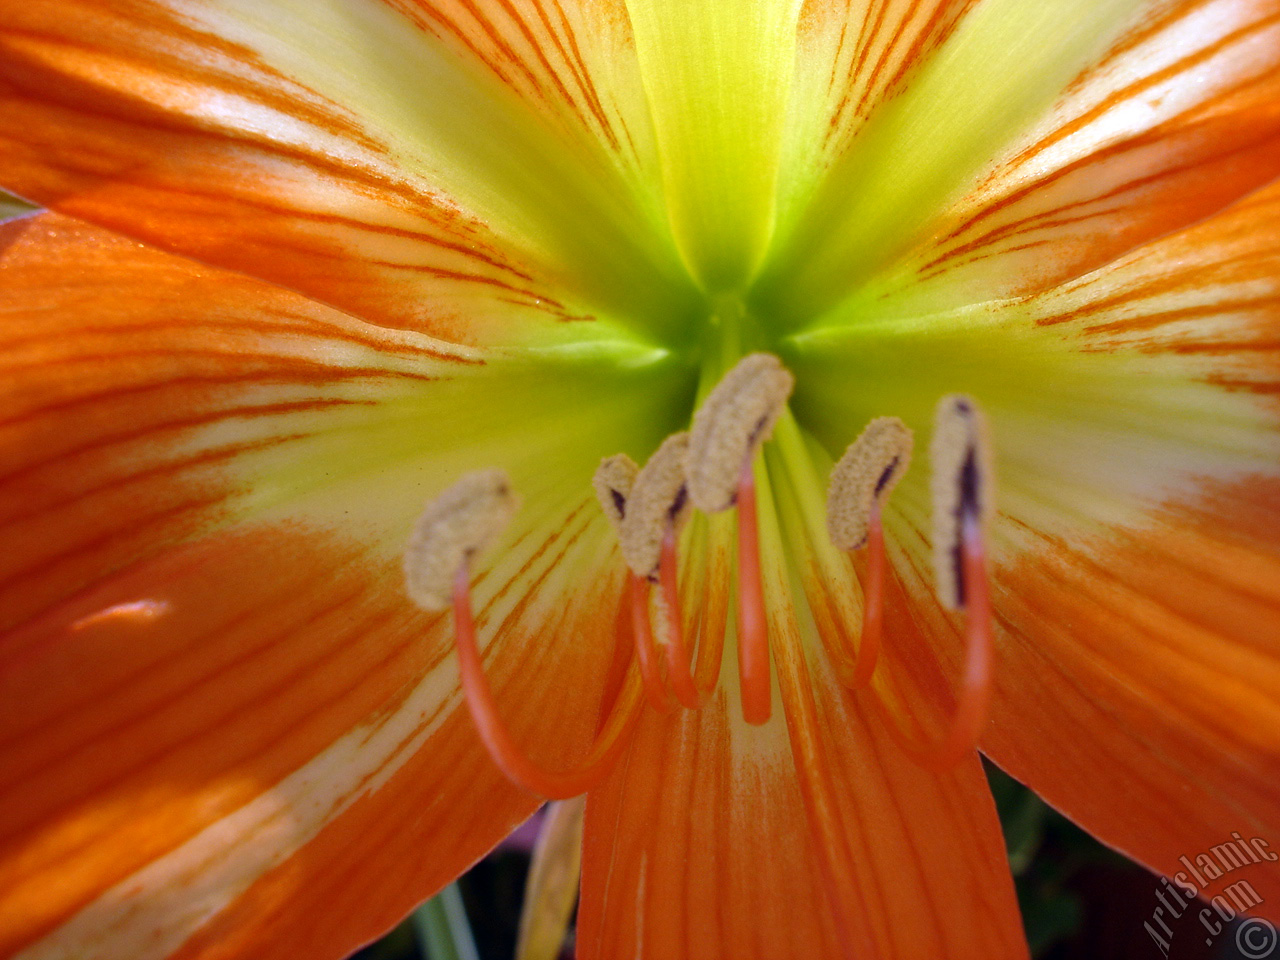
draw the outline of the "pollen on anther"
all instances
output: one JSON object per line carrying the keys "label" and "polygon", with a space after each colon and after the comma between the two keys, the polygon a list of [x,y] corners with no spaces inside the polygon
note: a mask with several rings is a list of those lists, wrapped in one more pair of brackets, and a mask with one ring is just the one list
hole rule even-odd
{"label": "pollen on anther", "polygon": [[831,540],[839,549],[852,550],[862,547],[867,539],[871,512],[876,503],[883,503],[908,469],[913,451],[913,433],[898,417],[879,417],[870,422],[833,468],[829,482],[826,521]]}
{"label": "pollen on anther", "polygon": [[744,462],[769,436],[792,391],[794,378],[773,354],[755,353],[742,358],[715,387],[695,414],[691,431],[689,465],[689,493],[695,507],[706,512],[719,512],[733,507]]}
{"label": "pollen on anther", "polygon": [[616,454],[602,460],[593,477],[593,487],[603,511],[617,531],[624,518],[628,501],[640,468],[625,454]]}
{"label": "pollen on anther", "polygon": [[965,591],[962,539],[966,522],[976,523],[979,528],[985,523],[991,508],[992,470],[988,430],[985,419],[974,400],[964,395],[948,395],[941,399],[936,407],[935,427],[930,449],[932,476],[934,566],[940,600],[951,610],[965,607]]}
{"label": "pollen on anther", "polygon": [[421,608],[432,612],[448,609],[452,603],[453,583],[459,569],[473,555],[492,543],[507,525],[518,507],[518,499],[512,490],[506,473],[496,468],[466,474],[428,504],[414,525],[403,559],[406,589],[411,600]]}
{"label": "pollen on anther", "polygon": [[633,572],[639,576],[653,578],[659,566],[663,539],[669,527],[677,530],[690,513],[686,482],[686,462],[689,445],[689,433],[682,432],[671,435],[663,442],[636,476],[626,501],[625,513],[619,526],[619,537],[624,560]]}

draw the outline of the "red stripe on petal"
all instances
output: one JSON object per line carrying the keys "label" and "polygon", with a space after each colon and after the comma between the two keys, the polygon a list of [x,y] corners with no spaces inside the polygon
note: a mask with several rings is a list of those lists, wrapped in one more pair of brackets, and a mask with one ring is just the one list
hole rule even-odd
{"label": "red stripe on petal", "polygon": [[[559,336],[556,324],[593,317],[604,301],[628,316],[661,301],[676,264],[634,196],[635,168],[649,162],[619,149],[614,127],[644,104],[636,70],[618,67],[629,36],[624,17],[593,6],[551,18],[537,3],[376,4],[343,13],[324,7],[253,15],[217,4],[200,8],[143,0],[110,10],[75,0],[43,0],[0,15],[0,151],[6,184],[42,204],[202,260],[261,277],[381,324],[467,344]],[[606,69],[621,83],[608,104],[586,94],[589,73]],[[586,217],[566,227],[566,209]],[[580,53],[590,40],[590,72]]]}
{"label": "red stripe on petal", "polygon": [[[988,748],[1000,763],[1090,831],[1154,869],[1170,876],[1183,869],[1178,860],[1230,840],[1234,830],[1267,837],[1280,829],[1280,795],[1274,773],[1280,763],[1280,709],[1274,692],[1280,688],[1280,520],[1273,505],[1280,501],[1280,483],[1269,481],[1225,486],[1209,492],[1201,504],[1172,505],[1156,514],[1155,527],[1080,545],[1036,534],[1036,548],[1000,576],[1003,625],[1007,633]],[[1269,904],[1280,896],[1280,878],[1268,866],[1242,874]],[[1276,916],[1275,907],[1260,906],[1263,915]],[[1047,739],[1030,745],[1039,730]]]}
{"label": "red stripe on petal", "polygon": [[253,471],[246,466],[324,433],[366,422],[386,396],[428,385],[427,367],[442,356],[431,341],[409,341],[258,282],[200,267],[52,215],[42,215],[14,230],[0,265],[4,292],[0,297],[4,413],[0,421],[0,520],[4,521],[0,621],[12,627],[74,593],[78,585],[146,558],[149,544],[180,542],[219,522],[246,489]]}
{"label": "red stripe on petal", "polygon": [[970,196],[959,201],[912,260],[912,295],[955,303],[1031,293],[1085,273],[1150,240],[1192,224],[1228,206],[1280,174],[1280,6],[1272,2],[1232,4],[1214,0],[1179,3],[1117,44],[1111,54],[1081,77],[1040,130],[988,174]]}
{"label": "red stripe on petal", "polygon": [[780,719],[761,729],[738,724],[736,698],[721,690],[701,712],[680,711],[672,718],[644,717],[630,751],[611,780],[588,797],[578,949],[584,960],[633,957],[641,952],[675,960],[714,958],[804,958],[838,956],[838,947],[814,861],[815,855]]}

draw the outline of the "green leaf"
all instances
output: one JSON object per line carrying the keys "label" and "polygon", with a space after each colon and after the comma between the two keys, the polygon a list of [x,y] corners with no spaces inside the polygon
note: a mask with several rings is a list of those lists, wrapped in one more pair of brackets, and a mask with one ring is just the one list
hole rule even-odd
{"label": "green leaf", "polygon": [[445,888],[435,897],[420,906],[412,915],[412,923],[417,933],[422,952],[423,960],[480,960],[459,890],[456,883]]}
{"label": "green leaf", "polygon": [[37,208],[27,203],[7,193],[0,191],[0,222],[29,213]]}

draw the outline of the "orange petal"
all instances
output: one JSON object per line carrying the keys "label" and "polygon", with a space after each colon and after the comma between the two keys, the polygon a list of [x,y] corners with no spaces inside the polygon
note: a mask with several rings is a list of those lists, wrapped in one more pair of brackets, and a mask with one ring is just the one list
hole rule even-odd
{"label": "orange petal", "polygon": [[[667,719],[650,712],[642,718],[632,746],[609,781],[589,795],[577,944],[582,960],[650,955],[668,958],[811,958],[837,955],[836,940],[781,719],[759,730],[740,723],[735,685],[726,681],[701,712],[679,711]],[[812,910],[796,910],[796,904],[812,904]]]}
{"label": "orange petal", "polygon": [[783,708],[764,727],[751,727],[742,720],[731,671],[706,710],[663,718],[647,714],[630,752],[610,782],[589,796],[578,948],[586,960],[644,954],[673,958],[803,958],[857,955],[909,958],[938,955],[983,958],[1027,956],[998,822],[977,757],[944,776],[918,770],[852,701],[845,699],[803,609],[792,608],[773,504],[762,487],[761,512],[770,626]]}
{"label": "orange petal", "polygon": [[[1202,445],[1194,469],[1200,482],[1170,486],[1175,492],[1144,508],[1139,521],[1100,535],[1064,536],[1065,528],[1018,531],[1029,547],[1004,573],[1003,617],[1011,638],[1005,690],[989,749],[998,760],[1103,839],[1169,876],[1182,868],[1178,862],[1228,840],[1235,829],[1271,837],[1280,828],[1280,563],[1280,346],[1275,339],[1280,307],[1275,271],[1280,258],[1280,184],[1274,184],[1207,223],[1136,252],[1107,271],[1044,299],[1045,321],[1079,333],[1099,350],[1138,350],[1160,363],[1186,365],[1228,396],[1252,400],[1261,414],[1259,424],[1189,420],[1172,431]],[[1280,877],[1269,865],[1246,876],[1270,904],[1258,909],[1275,917]],[[1017,732],[1057,723],[1065,733],[1034,752]],[[1067,685],[1081,694],[1043,700],[1030,691]],[[1072,774],[1086,764],[1112,772],[1102,780]],[[1053,509],[1078,525],[1079,511],[1059,501]]]}
{"label": "orange petal", "polygon": [[[1193,229],[1162,239],[1079,281],[1022,304],[1036,322],[1088,353],[1096,370],[1123,363],[1128,387],[1103,377],[1051,414],[1029,393],[1025,411],[1003,400],[990,410],[999,457],[993,595],[997,625],[996,697],[983,747],[991,757],[1105,842],[1169,877],[1240,830],[1247,838],[1280,834],[1280,445],[1280,349],[1275,334],[1280,315],[1280,184],[1274,184]],[[886,626],[903,679],[933,652],[954,677],[961,650],[956,621],[937,610],[927,571],[927,517],[908,489],[895,494],[896,572],[911,599],[889,597],[898,622]],[[1267,863],[1223,879],[1248,879],[1267,902],[1258,911],[1275,916],[1280,876]],[[911,681],[926,689],[937,681],[916,674]]]}
{"label": "orange petal", "polygon": [[[5,878],[0,923],[0,950],[28,949],[30,957],[81,955],[94,943],[115,956],[146,957],[272,954],[301,943],[312,956],[340,957],[394,923],[417,902],[456,876],[532,811],[538,801],[512,788],[492,766],[459,704],[446,620],[417,616],[400,597],[398,566],[384,557],[273,526],[238,528],[110,577],[6,639],[3,664],[5,705],[0,751],[13,778],[1,795],[0,875]],[[548,622],[535,582],[518,590],[491,673],[511,726],[545,762],[568,764],[594,732],[595,693],[608,666],[612,633],[606,592],[575,597]],[[82,612],[140,596],[164,602],[169,612],[144,623],[118,621],[73,628]],[[536,575],[569,552],[580,527],[549,543]],[[542,644],[563,629],[593,645],[598,654],[568,643]],[[542,672],[554,673],[566,686],[527,682]]]}
{"label": "orange petal", "polygon": [[[430,338],[391,333],[259,282],[186,262],[54,215],[40,215],[0,234],[0,410],[0,768],[0,955],[154,957],[271,955],[301,948],[310,956],[339,958],[386,928],[493,845],[536,806],[494,771],[461,707],[446,618],[420,614],[404,598],[398,556],[413,516],[454,471],[503,460],[531,503],[477,579],[478,626],[504,716],[538,761],[561,767],[576,763],[593,734],[612,659],[620,576],[607,524],[589,501],[589,475],[610,442],[664,430],[652,407],[634,414],[645,426],[639,435],[626,428],[636,391],[623,404],[580,383],[558,402],[568,371],[554,369],[537,385],[446,356]],[[603,419],[570,416],[588,406]]]}
{"label": "orange petal", "polygon": [[655,162],[628,24],[610,4],[585,7],[496,0],[460,5],[297,3],[250,9],[231,3],[191,5],[149,0],[130,12],[79,0],[43,0],[0,12],[0,181],[20,196],[160,246],[279,283],[368,319],[463,342],[563,336],[562,323],[613,311],[635,326],[661,322],[679,294],[677,255],[656,226],[656,208],[636,172]]}
{"label": "orange petal", "polygon": [[[195,265],[51,214],[5,226],[3,354],[4,421],[0,425],[0,518],[24,547],[0,556],[0,607],[5,625],[18,622],[164,543],[179,542],[228,519],[266,516],[306,499],[308,515],[326,525],[371,526],[394,553],[425,498],[460,470],[503,465],[533,501],[577,507],[578,472],[628,438],[642,449],[664,430],[658,383],[630,385],[607,369],[576,378],[569,366],[543,371],[452,347],[428,337],[376,327],[257,281]],[[558,485],[538,463],[549,445],[573,447],[565,466],[573,479]],[[337,492],[360,503],[360,510],[333,498]],[[595,400],[595,411],[583,417],[585,399]]]}
{"label": "orange petal", "polygon": [[1272,0],[1182,0],[1163,8],[1115,45],[1107,56],[1080,76],[1045,120],[1019,140],[929,231],[930,238],[893,276],[890,309],[921,311],[1038,291],[1087,272],[1144,243],[1206,218],[1280,174],[1280,4]]}
{"label": "orange petal", "polygon": [[[1208,489],[1201,504],[1172,504],[1154,517],[1154,527],[1076,546],[1045,535],[1002,576],[1004,625],[1012,642],[1002,665],[994,728],[985,745],[997,761],[1099,837],[1169,877],[1184,868],[1178,863],[1231,839],[1232,830],[1270,838],[1280,826],[1280,577],[1280,511],[1280,482],[1274,479]],[[1213,885],[1210,894],[1243,877],[1269,902],[1258,911],[1279,918],[1280,874],[1268,863]],[[1046,741],[1030,746],[1036,731],[1044,731]],[[1047,690],[1071,691],[1046,697]]]}
{"label": "orange petal", "polygon": [[[1019,547],[995,575],[998,645],[993,713],[981,746],[993,759],[1101,840],[1170,878],[1186,867],[1179,862],[1232,839],[1232,831],[1268,838],[1280,827],[1280,795],[1274,774],[1280,761],[1280,644],[1280,558],[1273,547],[1280,532],[1280,482],[1269,480],[1212,488],[1198,504],[1172,504],[1150,515],[1148,528],[1073,538],[1020,525],[1007,534]],[[885,603],[899,614],[886,625],[904,701],[913,704],[947,694],[947,677],[914,669],[924,658],[941,657],[954,678],[962,640],[930,598],[931,584],[919,575],[923,554],[897,558],[907,594],[891,591]],[[1280,877],[1265,863],[1208,886],[1210,896],[1241,877],[1249,881],[1269,905],[1280,892]],[[914,708],[909,718],[935,730],[940,718]],[[923,543],[923,533],[902,525],[899,532]],[[1275,907],[1263,904],[1257,911],[1275,917]]]}

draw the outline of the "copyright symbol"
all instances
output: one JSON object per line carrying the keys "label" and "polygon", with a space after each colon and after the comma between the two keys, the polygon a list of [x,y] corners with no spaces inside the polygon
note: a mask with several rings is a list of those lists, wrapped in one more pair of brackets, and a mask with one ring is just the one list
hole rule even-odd
{"label": "copyright symbol", "polygon": [[1277,931],[1275,926],[1264,918],[1245,918],[1237,927],[1235,937],[1238,950],[1248,960],[1262,960],[1272,955],[1277,946]]}

